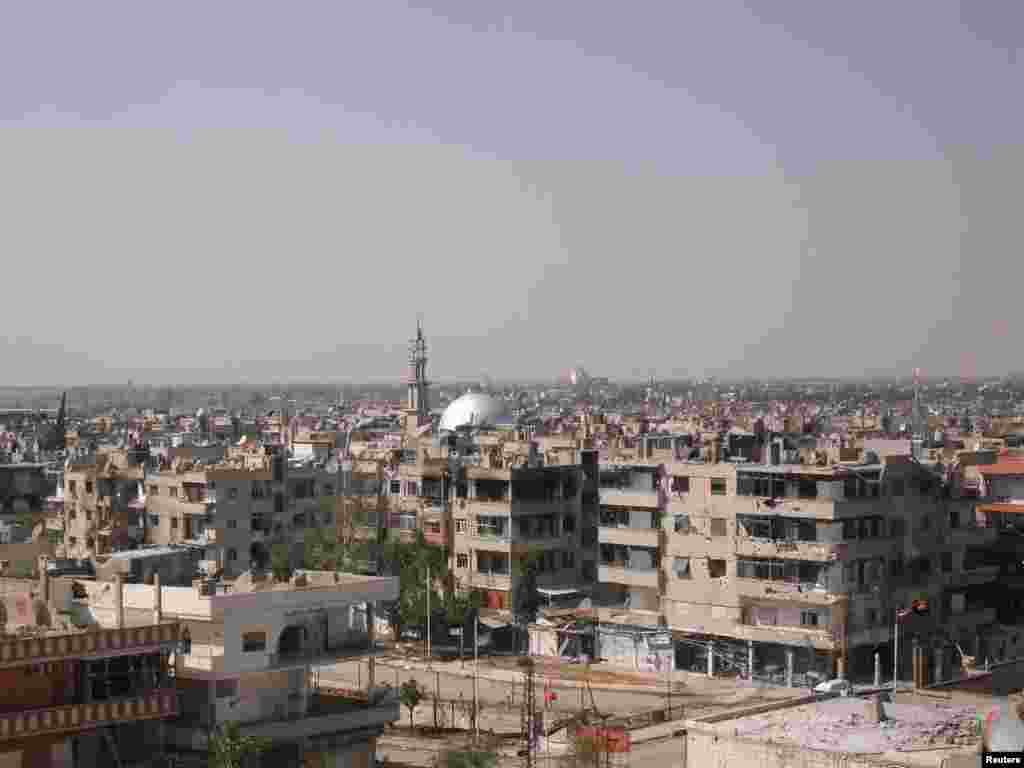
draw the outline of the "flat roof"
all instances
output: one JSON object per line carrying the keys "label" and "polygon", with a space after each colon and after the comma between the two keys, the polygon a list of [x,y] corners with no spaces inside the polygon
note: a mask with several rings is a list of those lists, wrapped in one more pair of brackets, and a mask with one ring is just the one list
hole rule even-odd
{"label": "flat roof", "polygon": [[944,742],[945,737],[971,734],[979,709],[974,706],[954,706],[942,704],[918,704],[884,703],[883,707],[887,719],[884,724],[873,723],[866,718],[867,699],[855,697],[842,697],[740,718],[730,723],[737,736],[769,739],[775,742],[788,742],[803,748],[864,754],[902,751],[915,748],[933,747]]}

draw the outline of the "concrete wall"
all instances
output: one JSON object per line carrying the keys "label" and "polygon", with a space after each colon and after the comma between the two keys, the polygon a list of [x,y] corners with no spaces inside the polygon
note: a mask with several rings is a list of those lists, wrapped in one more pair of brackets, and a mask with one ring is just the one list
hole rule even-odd
{"label": "concrete wall", "polygon": [[38,557],[43,556],[52,557],[54,553],[54,546],[44,538],[37,541],[32,541],[14,544],[0,544],[0,560],[5,560],[11,563],[7,573],[23,573],[36,572],[38,568]]}
{"label": "concrete wall", "polygon": [[945,768],[975,768],[981,764],[976,754],[954,754],[945,750],[901,754],[863,755],[812,750],[796,745],[741,738],[731,735],[728,728],[690,724],[687,730],[684,760],[679,764],[686,768],[731,768],[735,766],[759,766],[765,768],[899,768],[905,766],[919,768],[930,766]]}

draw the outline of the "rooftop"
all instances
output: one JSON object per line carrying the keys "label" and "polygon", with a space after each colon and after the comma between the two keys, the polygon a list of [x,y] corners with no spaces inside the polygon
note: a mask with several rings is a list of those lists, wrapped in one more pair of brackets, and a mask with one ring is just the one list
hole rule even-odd
{"label": "rooftop", "polygon": [[958,740],[965,740],[973,736],[978,710],[975,706],[885,703],[883,707],[887,719],[882,723],[873,723],[866,716],[868,702],[863,698],[843,697],[744,717],[731,723],[737,736],[765,738],[777,742],[791,743],[803,748],[865,754],[903,751],[945,745],[952,750]]}

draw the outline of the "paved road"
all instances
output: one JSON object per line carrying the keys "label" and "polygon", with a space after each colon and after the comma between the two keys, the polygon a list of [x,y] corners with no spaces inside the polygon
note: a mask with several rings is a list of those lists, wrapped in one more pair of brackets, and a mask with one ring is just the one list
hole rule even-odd
{"label": "paved road", "polygon": [[[625,691],[594,690],[593,695],[598,709],[620,714],[645,710],[664,704],[666,697],[663,691],[649,693]],[[394,686],[412,678],[432,694],[437,684],[437,673],[414,669],[405,669],[401,662],[377,662],[377,684],[389,683]],[[332,684],[363,688],[367,682],[366,661],[337,663],[318,667],[321,684]],[[514,687],[515,707],[521,704],[522,686],[480,678],[479,693],[482,702],[492,704],[507,703]],[[460,693],[469,700],[473,695],[473,679],[442,672],[440,676],[440,692],[443,699],[458,698]],[[589,707],[590,701],[586,689],[565,688],[557,690],[558,699],[554,703],[554,710],[579,711],[581,690]],[[542,697],[541,683],[537,689],[538,700]],[[686,701],[674,695],[673,702]]]}

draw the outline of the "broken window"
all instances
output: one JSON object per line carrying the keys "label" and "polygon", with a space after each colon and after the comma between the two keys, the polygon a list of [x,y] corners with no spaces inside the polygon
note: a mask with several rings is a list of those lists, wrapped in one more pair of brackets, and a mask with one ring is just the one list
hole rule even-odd
{"label": "broken window", "polygon": [[690,478],[687,476],[672,476],[671,490],[673,494],[684,494],[690,492]]}
{"label": "broken window", "polygon": [[[266,632],[260,631],[256,632],[245,632],[242,637],[243,643],[243,652],[252,652],[265,651],[267,644],[267,637]],[[229,681],[218,681],[218,686],[220,682],[231,682]]]}
{"label": "broken window", "polygon": [[816,627],[819,625],[819,614],[814,611],[801,611],[801,626]]}
{"label": "broken window", "polygon": [[674,557],[673,570],[676,578],[682,579],[686,579],[690,578],[690,559],[682,557]]}
{"label": "broken window", "polygon": [[708,559],[708,570],[710,578],[722,578],[726,576],[726,561],[721,559]]}
{"label": "broken window", "polygon": [[818,495],[818,487],[817,480],[813,478],[805,478],[801,477],[798,482],[798,497],[805,499],[815,499]]}

